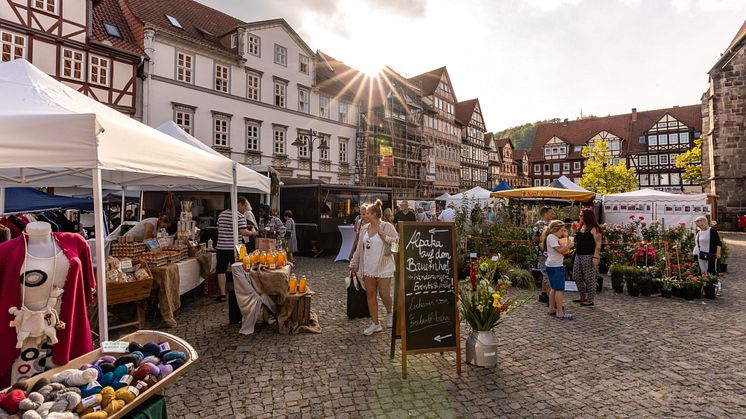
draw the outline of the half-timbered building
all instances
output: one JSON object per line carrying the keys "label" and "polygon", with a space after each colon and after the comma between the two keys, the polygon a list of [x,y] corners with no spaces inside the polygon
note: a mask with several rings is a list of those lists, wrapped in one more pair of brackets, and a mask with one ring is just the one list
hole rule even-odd
{"label": "half-timbered building", "polygon": [[144,55],[126,25],[117,0],[102,0],[90,2],[85,0],[0,0],[0,62],[24,58],[43,71],[69,86],[130,116],[136,116],[138,105],[138,68]]}
{"label": "half-timbered building", "polygon": [[461,155],[461,189],[469,189],[475,186],[488,187],[488,157],[489,149],[485,142],[484,136],[486,131],[486,127],[478,98],[456,103],[455,116],[456,123],[461,131],[462,146]]}

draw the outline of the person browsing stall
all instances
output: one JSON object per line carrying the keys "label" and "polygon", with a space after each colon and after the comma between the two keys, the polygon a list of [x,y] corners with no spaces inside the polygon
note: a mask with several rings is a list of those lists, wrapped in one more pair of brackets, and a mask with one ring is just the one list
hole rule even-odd
{"label": "person browsing stall", "polygon": [[[217,261],[216,270],[218,282],[219,293],[217,300],[221,302],[227,301],[226,287],[227,275],[231,274],[230,269],[235,260],[234,236],[233,231],[233,211],[229,208],[220,213],[217,220],[218,232],[218,239],[216,247],[216,253]],[[248,202],[244,197],[239,197],[237,203],[237,210],[238,232],[240,236],[248,237],[257,235],[256,231],[248,227],[247,221],[243,214],[248,208]]]}
{"label": "person browsing stall", "polygon": [[419,222],[429,222],[430,218],[421,205],[417,209],[416,217],[416,221]]}
{"label": "person browsing stall", "polygon": [[718,261],[721,256],[722,242],[717,231],[711,227],[709,222],[706,216],[701,215],[695,218],[695,224],[698,230],[695,236],[694,248],[692,254],[697,258],[701,273],[718,274]]}
{"label": "person browsing stall", "polygon": [[138,237],[144,240],[148,240],[156,237],[157,234],[160,229],[167,229],[171,227],[172,223],[171,219],[168,215],[164,214],[159,217],[154,217],[145,219],[139,222],[132,228],[124,234],[124,237]]}
{"label": "person browsing stall", "polygon": [[392,327],[392,300],[390,292],[391,283],[395,270],[394,255],[386,250],[393,243],[398,242],[399,238],[395,227],[390,223],[381,220],[382,216],[381,201],[377,201],[368,207],[368,223],[361,228],[361,235],[349,266],[351,274],[358,270],[362,277],[365,285],[369,310],[372,322],[362,333],[367,336],[382,331],[383,327],[379,322],[377,294],[384,303],[387,315],[387,327]]}
{"label": "person browsing stall", "polygon": [[410,210],[408,201],[405,200],[400,202],[399,207],[400,211],[395,214],[394,220],[394,224],[397,225],[401,221],[408,221],[412,222],[416,221],[416,216],[414,212]]}
{"label": "person browsing stall", "polygon": [[447,208],[441,212],[441,213],[438,217],[438,221],[445,222],[453,222],[455,219],[455,212],[454,207],[455,207],[454,203],[450,202],[452,203],[448,203]]}
{"label": "person browsing stall", "polygon": [[572,301],[586,307],[593,306],[596,289],[596,281],[600,259],[602,240],[602,236],[601,229],[597,221],[593,210],[585,208],[581,211],[579,224],[575,236],[576,253],[573,265],[573,279],[577,285],[580,296],[580,298]]}
{"label": "person browsing stall", "polygon": [[[540,209],[541,219],[535,223],[533,229],[534,233],[533,240],[535,246],[537,257],[537,269],[541,272],[542,276],[541,292],[539,300],[548,304],[550,288],[546,270],[546,265],[547,253],[540,240],[546,228],[554,218],[554,211],[550,206],[545,206]],[[498,218],[500,224],[502,221],[502,216]]]}
{"label": "person browsing stall", "polygon": [[271,209],[269,205],[260,203],[258,212],[259,216],[258,223],[260,233],[268,231],[274,234],[278,238],[284,237],[286,230],[285,224],[277,217],[271,215]]}
{"label": "person browsing stall", "polygon": [[541,240],[547,253],[546,266],[546,270],[551,289],[549,295],[549,310],[548,314],[554,316],[559,319],[568,320],[572,320],[572,315],[564,311],[563,301],[565,287],[566,273],[564,265],[564,255],[570,252],[574,246],[574,242],[569,241],[564,244],[562,239],[568,240],[568,231],[564,222],[557,220],[553,220],[545,229]]}

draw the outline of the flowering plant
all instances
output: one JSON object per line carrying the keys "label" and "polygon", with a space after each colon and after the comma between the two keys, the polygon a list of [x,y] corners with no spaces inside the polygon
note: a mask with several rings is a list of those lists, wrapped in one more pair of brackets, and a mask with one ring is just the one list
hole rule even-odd
{"label": "flowering plant", "polygon": [[670,276],[668,277],[664,277],[660,279],[661,288],[665,290],[671,290],[675,287],[676,287],[680,286],[680,282],[678,278],[674,276]]}
{"label": "flowering plant", "polygon": [[495,286],[493,286],[493,279],[497,273],[498,263],[488,258],[482,258],[477,262],[475,283],[471,279],[460,284],[459,293],[460,311],[462,316],[474,331],[489,331],[501,322],[501,317],[516,308],[525,303],[528,299],[517,299],[507,296],[511,283],[505,275],[500,274]]}
{"label": "flowering plant", "polygon": [[720,275],[710,274],[712,273],[705,273],[702,278],[702,280],[705,286],[717,286],[717,285],[720,281]]}

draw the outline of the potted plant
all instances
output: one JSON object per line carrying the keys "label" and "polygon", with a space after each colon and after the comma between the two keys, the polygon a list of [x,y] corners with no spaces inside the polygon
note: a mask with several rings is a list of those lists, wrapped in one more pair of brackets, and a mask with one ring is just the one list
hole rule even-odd
{"label": "potted plant", "polygon": [[704,285],[704,292],[705,298],[710,299],[715,299],[716,295],[717,287],[720,280],[720,276],[707,273],[703,275],[702,281]]}
{"label": "potted plant", "polygon": [[721,256],[719,260],[718,261],[718,272],[727,273],[728,261],[728,246],[725,240],[722,240],[721,251]]}
{"label": "potted plant", "polygon": [[604,249],[601,253],[599,263],[599,274],[608,274],[612,261],[612,253],[608,249]]}
{"label": "potted plant", "polygon": [[654,283],[654,278],[657,274],[657,267],[653,266],[647,266],[639,268],[640,274],[638,282],[640,290],[641,295],[646,296],[651,296],[652,294]]}
{"label": "potted plant", "polygon": [[624,286],[624,282],[625,268],[623,265],[615,264],[610,267],[612,287],[615,293],[623,293]]}
{"label": "potted plant", "polygon": [[661,296],[665,298],[671,298],[673,288],[678,284],[678,278],[671,276],[667,276],[669,277],[664,277],[660,279],[661,292]]}
{"label": "potted plant", "polygon": [[481,258],[477,263],[476,274],[460,284],[459,291],[459,301],[461,315],[468,323],[472,330],[466,342],[466,361],[474,365],[486,367],[494,367],[497,363],[497,341],[492,331],[501,321],[503,316],[527,301],[526,299],[515,299],[507,297],[507,291],[511,284],[506,275],[500,274],[497,284],[493,287],[493,279],[497,273],[498,263],[488,258]]}
{"label": "potted plant", "polygon": [[696,274],[691,274],[686,277],[685,290],[685,299],[690,301],[696,298],[701,298],[701,293],[702,283],[701,276]]}
{"label": "potted plant", "polygon": [[628,295],[633,296],[639,296],[640,292],[639,285],[640,269],[636,266],[627,266],[625,270],[625,281],[627,288]]}

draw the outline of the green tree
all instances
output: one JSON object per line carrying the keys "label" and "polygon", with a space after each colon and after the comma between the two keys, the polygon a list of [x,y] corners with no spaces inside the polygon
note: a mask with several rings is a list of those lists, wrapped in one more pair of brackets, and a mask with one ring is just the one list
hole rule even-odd
{"label": "green tree", "polygon": [[546,123],[557,123],[561,121],[558,117],[552,119],[544,120],[512,127],[494,133],[496,139],[510,138],[517,149],[531,150],[535,138],[537,126]]}
{"label": "green tree", "polygon": [[702,153],[702,139],[698,139],[694,141],[694,147],[690,150],[682,154],[677,158],[675,163],[676,167],[684,170],[682,177],[686,180],[695,184],[699,184],[701,182],[702,174],[702,167],[701,163]]}
{"label": "green tree", "polygon": [[585,167],[583,170],[583,175],[580,181],[580,186],[594,192],[602,194],[611,194],[631,191],[638,186],[638,180],[634,170],[627,168],[625,163],[621,161],[617,164],[613,164],[611,155],[608,150],[608,142],[601,140],[597,140],[592,147],[583,147],[582,154],[586,159]]}

